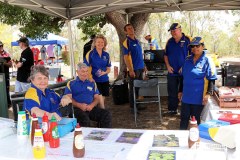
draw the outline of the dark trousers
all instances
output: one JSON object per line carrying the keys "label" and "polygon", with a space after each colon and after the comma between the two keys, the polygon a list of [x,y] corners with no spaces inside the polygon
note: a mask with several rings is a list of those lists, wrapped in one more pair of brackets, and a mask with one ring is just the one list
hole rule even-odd
{"label": "dark trousers", "polygon": [[9,83],[10,85],[9,79],[6,79],[6,91],[7,97],[8,107],[12,106],[11,105],[10,92],[9,85],[10,87]]}
{"label": "dark trousers", "polygon": [[103,109],[97,106],[95,106],[90,112],[88,111],[82,111],[81,109],[74,107],[74,112],[76,119],[77,117],[77,122],[83,127],[89,127],[90,123],[90,120],[96,121],[101,124],[101,127],[104,128],[111,128],[112,124],[112,116],[110,111],[105,109]]}
{"label": "dark trousers", "polygon": [[[129,91],[130,89],[129,94],[129,98],[130,108],[134,108],[134,103],[133,88],[133,81],[136,80],[143,80],[143,75],[144,69],[137,69],[139,70],[134,70],[135,74],[135,78],[132,78],[129,73],[128,71],[129,81]],[[136,94],[135,92],[136,98],[138,98],[138,94],[139,88],[135,88]]]}
{"label": "dark trousers", "polygon": [[199,125],[201,121],[200,116],[203,109],[204,105],[187,104],[187,103],[182,102],[181,109],[181,115],[180,130],[187,130],[189,122],[190,116],[195,116],[196,121],[197,119],[197,124]]}
{"label": "dark trousers", "polygon": [[181,77],[179,76],[171,76],[167,75],[167,81],[168,97],[168,110],[171,111],[176,111],[178,107],[179,101],[178,97],[179,87]]}

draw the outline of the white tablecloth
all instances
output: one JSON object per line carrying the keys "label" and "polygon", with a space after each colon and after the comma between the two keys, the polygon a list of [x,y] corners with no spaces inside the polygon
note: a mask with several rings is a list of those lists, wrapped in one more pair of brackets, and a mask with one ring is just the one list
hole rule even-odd
{"label": "white tablecloth", "polygon": [[[184,155],[189,151],[188,144],[188,135],[189,131],[167,130],[147,130],[125,129],[108,129],[86,128],[82,128],[84,136],[88,135],[92,130],[102,130],[111,131],[110,135],[103,141],[85,140],[85,156],[81,160],[91,160],[89,159],[102,160],[146,160],[148,155],[149,150],[175,151],[176,151],[176,160],[181,160]],[[29,160],[33,160],[33,150],[29,139],[23,140],[17,139],[16,132],[8,134],[4,137],[0,138],[0,160],[11,160],[20,159]],[[73,138],[73,131],[60,139],[60,147],[55,149],[49,147],[49,143],[47,142],[45,143],[46,151],[46,155],[45,160],[62,160],[69,159],[67,160],[75,159],[72,154]],[[164,134],[166,135],[171,134],[175,134],[176,137],[179,137],[179,147],[152,147],[153,137],[156,134]],[[144,133],[137,144],[119,143],[115,142],[118,138],[123,132],[140,132]],[[201,139],[201,142],[212,143],[216,143],[205,139]],[[235,150],[230,150],[228,152],[230,156]],[[125,151],[121,151],[124,147]]]}

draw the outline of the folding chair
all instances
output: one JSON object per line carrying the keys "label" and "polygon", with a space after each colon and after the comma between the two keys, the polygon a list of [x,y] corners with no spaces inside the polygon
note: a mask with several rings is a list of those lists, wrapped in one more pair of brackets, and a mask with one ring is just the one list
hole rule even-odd
{"label": "folding chair", "polygon": [[[157,126],[161,126],[162,122],[161,110],[160,95],[158,80],[156,77],[155,79],[143,80],[134,80],[133,84],[134,102],[134,106],[135,124],[136,128],[137,126],[137,121],[141,121],[156,120],[160,120],[161,124]],[[137,116],[137,109],[136,104],[145,103],[155,103],[158,102],[159,114],[159,119],[138,119]],[[150,96],[149,98],[137,99],[136,98],[136,88],[147,88],[145,87],[150,87],[154,89],[156,87],[157,87],[157,96],[156,94],[155,92],[150,92],[145,95],[140,95],[143,96]],[[158,98],[151,98],[153,97],[157,97]],[[153,127],[151,126],[146,126],[149,127]]]}
{"label": "folding chair", "polygon": [[73,105],[71,102],[69,105],[64,107],[60,106],[59,105],[59,110],[63,118],[64,117],[75,118],[74,113]]}

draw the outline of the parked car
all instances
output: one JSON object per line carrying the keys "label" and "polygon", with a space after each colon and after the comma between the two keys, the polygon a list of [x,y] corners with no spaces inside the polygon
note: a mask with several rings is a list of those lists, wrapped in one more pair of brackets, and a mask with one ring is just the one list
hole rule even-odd
{"label": "parked car", "polygon": [[213,60],[216,67],[219,67],[220,66],[219,55],[218,53],[211,53],[210,51],[206,50],[203,51],[205,52],[207,57],[211,57]]}

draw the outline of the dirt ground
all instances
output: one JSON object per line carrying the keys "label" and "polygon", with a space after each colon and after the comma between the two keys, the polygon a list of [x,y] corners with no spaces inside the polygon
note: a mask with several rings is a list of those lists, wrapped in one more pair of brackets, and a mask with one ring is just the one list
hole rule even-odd
{"label": "dirt ground", "polygon": [[[142,129],[164,130],[179,130],[180,122],[180,114],[172,116],[164,117],[163,115],[162,120],[162,125],[158,127],[150,127],[146,128],[145,126],[155,126],[160,125],[160,121],[139,121],[138,124],[138,128],[135,127],[135,120],[134,115],[130,113],[129,104],[130,103],[128,103],[121,105],[115,105],[113,101],[112,92],[110,89],[110,93],[109,97],[106,97],[105,104],[106,109],[110,110],[112,114],[112,119],[113,121],[112,128],[119,128],[134,129],[138,129],[142,127]],[[158,103],[152,103],[148,104],[145,104],[141,106],[146,106],[148,108],[146,110],[142,110],[138,116],[139,119],[144,118],[148,118],[152,119],[159,118],[158,105]],[[167,97],[161,97],[161,112],[162,114],[166,112],[167,110],[168,102]],[[13,119],[13,112],[11,107],[9,110],[9,118]],[[94,127],[96,125],[94,122],[90,124]],[[180,105],[179,107],[179,113],[180,111]]]}

